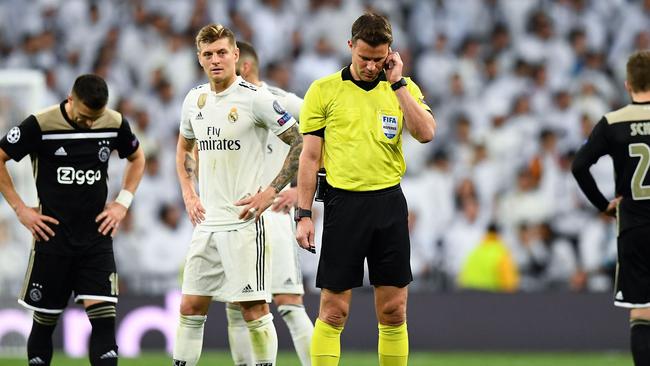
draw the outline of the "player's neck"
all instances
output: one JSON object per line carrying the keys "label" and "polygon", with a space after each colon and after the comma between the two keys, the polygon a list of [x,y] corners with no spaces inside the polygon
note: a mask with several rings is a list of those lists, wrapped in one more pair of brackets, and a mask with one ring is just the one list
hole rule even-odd
{"label": "player's neck", "polygon": [[223,92],[225,90],[232,85],[235,81],[238,75],[234,74],[229,78],[225,79],[221,81],[210,80],[210,82],[211,90],[217,93]]}
{"label": "player's neck", "polygon": [[650,91],[646,91],[642,92],[634,92],[630,93],[633,103],[650,103]]}

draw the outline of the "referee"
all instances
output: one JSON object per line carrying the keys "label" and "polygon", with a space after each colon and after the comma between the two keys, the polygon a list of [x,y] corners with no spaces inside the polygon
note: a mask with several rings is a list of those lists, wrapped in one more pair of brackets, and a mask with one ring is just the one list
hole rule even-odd
{"label": "referee", "polygon": [[409,79],[402,77],[403,64],[399,54],[391,51],[392,35],[391,25],[384,16],[368,13],[358,18],[352,26],[351,38],[348,42],[352,57],[351,64],[338,72],[315,81],[306,93],[300,117],[300,130],[304,135],[303,150],[300,157],[298,179],[297,240],[302,248],[314,250],[314,227],[311,217],[311,207],[315,191],[317,172],[322,162],[326,170],[328,187],[324,202],[325,214],[321,253],[316,282],[321,291],[320,309],[311,344],[312,365],[337,365],[340,357],[340,335],[348,316],[352,288],[362,286],[365,258],[368,263],[370,282],[375,287],[375,303],[379,326],[379,341],[378,348],[380,365],[406,365],[408,357],[408,339],[406,323],[407,286],[412,280],[410,265],[410,247],[407,224],[407,205],[399,184],[405,168],[402,146],[402,132],[404,125],[418,141],[425,143],[433,140],[436,123],[417,85]]}

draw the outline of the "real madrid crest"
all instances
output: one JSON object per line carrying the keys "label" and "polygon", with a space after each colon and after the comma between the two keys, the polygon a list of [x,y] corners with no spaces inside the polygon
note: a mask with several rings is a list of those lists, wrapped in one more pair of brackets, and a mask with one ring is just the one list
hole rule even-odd
{"label": "real madrid crest", "polygon": [[228,119],[231,123],[235,123],[238,119],[239,118],[238,114],[237,109],[236,107],[232,107],[228,115]]}

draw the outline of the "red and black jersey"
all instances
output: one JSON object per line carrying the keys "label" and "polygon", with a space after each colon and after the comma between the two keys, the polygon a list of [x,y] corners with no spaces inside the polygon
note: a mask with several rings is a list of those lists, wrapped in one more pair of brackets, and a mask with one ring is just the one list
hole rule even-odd
{"label": "red and black jersey", "polygon": [[609,202],[599,190],[593,177],[589,171],[590,166],[597,162],[601,156],[610,155],[613,159],[616,183],[616,195],[622,197],[618,212],[619,228],[621,232],[629,228],[650,224],[650,178],[648,172],[650,165],[650,103],[634,103],[612,112],[608,113],[597,123],[588,139],[578,152],[573,163],[572,171],[580,187],[592,204],[602,211],[606,209]]}
{"label": "red and black jersey", "polygon": [[125,158],[135,152],[139,144],[128,123],[120,113],[109,109],[88,129],[82,128],[69,119],[65,111],[65,101],[59,105],[55,105],[28,117],[18,126],[12,128],[0,142],[0,147],[14,160],[18,161],[28,154],[31,158],[39,201],[43,214],[56,218],[61,224],[51,226],[56,235],[46,243],[37,243],[36,250],[52,251],[63,254],[72,254],[81,250],[92,248],[99,250],[111,250],[111,238],[98,232],[98,225],[95,221],[96,216],[103,210],[107,197],[107,175],[108,161],[112,151],[117,150],[120,158]]}

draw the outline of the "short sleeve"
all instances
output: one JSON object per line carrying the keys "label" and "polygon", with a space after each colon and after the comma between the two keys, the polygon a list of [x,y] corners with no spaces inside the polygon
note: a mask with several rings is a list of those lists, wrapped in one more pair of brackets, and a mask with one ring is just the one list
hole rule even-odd
{"label": "short sleeve", "polygon": [[117,144],[116,148],[118,152],[120,158],[125,158],[129,156],[135,152],[139,146],[139,141],[135,135],[132,131],[128,122],[124,117],[123,119],[118,132],[117,140]]}
{"label": "short sleeve", "polygon": [[412,96],[414,97],[418,104],[426,110],[430,112],[431,112],[431,109],[427,104],[421,91],[421,90],[417,84],[409,78],[405,78],[407,79],[407,89]]}
{"label": "short sleeve", "polygon": [[300,133],[307,133],[325,128],[327,121],[323,103],[322,102],[321,90],[318,83],[312,83],[305,96],[300,115]]}
{"label": "short sleeve", "polygon": [[257,121],[262,125],[263,125],[276,135],[280,135],[296,123],[295,119],[290,112],[288,112],[275,96],[268,91],[263,89],[258,89],[253,100],[253,112]]}
{"label": "short sleeve", "polygon": [[301,110],[303,103],[303,99],[292,93],[288,93],[282,102],[288,112],[295,118],[299,120]]}
{"label": "short sleeve", "polygon": [[25,156],[35,151],[41,145],[42,133],[35,116],[31,115],[18,126],[12,127],[0,141],[0,146],[7,154],[11,158],[16,161],[20,161]]}
{"label": "short sleeve", "polygon": [[181,111],[180,130],[180,134],[187,139],[191,140],[195,140],[195,135],[192,127],[190,118],[191,114],[192,102],[193,98],[191,97],[192,93],[188,93],[183,102]]}

